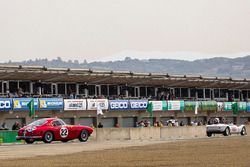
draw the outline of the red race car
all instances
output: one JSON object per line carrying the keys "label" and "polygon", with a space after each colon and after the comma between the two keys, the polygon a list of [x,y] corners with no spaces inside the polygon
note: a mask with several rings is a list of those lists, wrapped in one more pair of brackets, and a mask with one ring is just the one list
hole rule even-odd
{"label": "red race car", "polygon": [[28,125],[22,128],[18,131],[18,136],[15,138],[18,140],[25,140],[27,144],[31,144],[35,141],[42,141],[45,143],[50,143],[53,141],[60,141],[65,142],[78,138],[81,142],[85,142],[89,139],[87,138],[92,134],[93,130],[92,128],[88,126],[76,125],[66,125],[64,121],[58,118],[43,118],[45,119],[40,119],[35,121]]}

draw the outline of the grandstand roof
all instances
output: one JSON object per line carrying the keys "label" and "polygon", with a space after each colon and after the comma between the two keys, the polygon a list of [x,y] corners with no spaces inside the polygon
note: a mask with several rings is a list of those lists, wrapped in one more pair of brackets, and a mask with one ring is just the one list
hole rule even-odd
{"label": "grandstand roof", "polygon": [[0,66],[0,80],[30,80],[35,82],[39,80],[43,82],[66,82],[94,84],[114,84],[121,85],[148,86],[156,86],[175,87],[214,88],[237,89],[250,89],[250,79],[239,79],[228,77],[211,77],[187,75],[172,75],[159,73],[137,73],[129,71],[101,71],[89,69],[81,69],[59,68],[50,68],[39,66],[5,66]]}

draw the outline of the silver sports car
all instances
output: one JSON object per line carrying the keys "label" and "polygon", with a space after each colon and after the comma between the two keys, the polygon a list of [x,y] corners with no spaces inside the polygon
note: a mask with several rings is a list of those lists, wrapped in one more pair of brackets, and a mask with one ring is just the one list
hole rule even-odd
{"label": "silver sports car", "polygon": [[223,134],[224,136],[228,136],[232,134],[241,134],[242,136],[246,135],[246,127],[243,125],[238,126],[231,123],[230,124],[220,123],[219,118],[216,118],[212,121],[214,122],[210,125],[207,125],[206,128],[206,132],[208,137],[211,137],[213,133],[214,134]]}

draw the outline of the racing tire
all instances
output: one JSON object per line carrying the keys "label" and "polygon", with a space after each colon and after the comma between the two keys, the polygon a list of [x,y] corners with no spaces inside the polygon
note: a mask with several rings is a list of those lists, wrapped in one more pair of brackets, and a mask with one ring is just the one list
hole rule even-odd
{"label": "racing tire", "polygon": [[89,134],[87,130],[82,130],[79,136],[79,140],[82,142],[86,142],[88,140]]}
{"label": "racing tire", "polygon": [[51,143],[53,140],[54,136],[52,132],[48,131],[46,132],[45,132],[43,140],[44,143]]}
{"label": "racing tire", "polygon": [[207,132],[207,136],[210,137],[212,136],[212,133]]}
{"label": "racing tire", "polygon": [[223,133],[224,136],[229,136],[230,134],[230,129],[227,127]]}
{"label": "racing tire", "polygon": [[243,136],[246,135],[246,129],[247,128],[243,127],[240,134]]}
{"label": "racing tire", "polygon": [[25,139],[25,142],[28,144],[33,144],[34,142],[34,140],[32,139]]}

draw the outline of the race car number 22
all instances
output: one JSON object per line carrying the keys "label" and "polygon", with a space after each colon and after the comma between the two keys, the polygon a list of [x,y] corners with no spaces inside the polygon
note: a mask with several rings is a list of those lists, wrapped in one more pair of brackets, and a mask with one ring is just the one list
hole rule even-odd
{"label": "race car number 22", "polygon": [[68,129],[64,127],[60,129],[60,135],[62,138],[66,138],[68,135]]}

